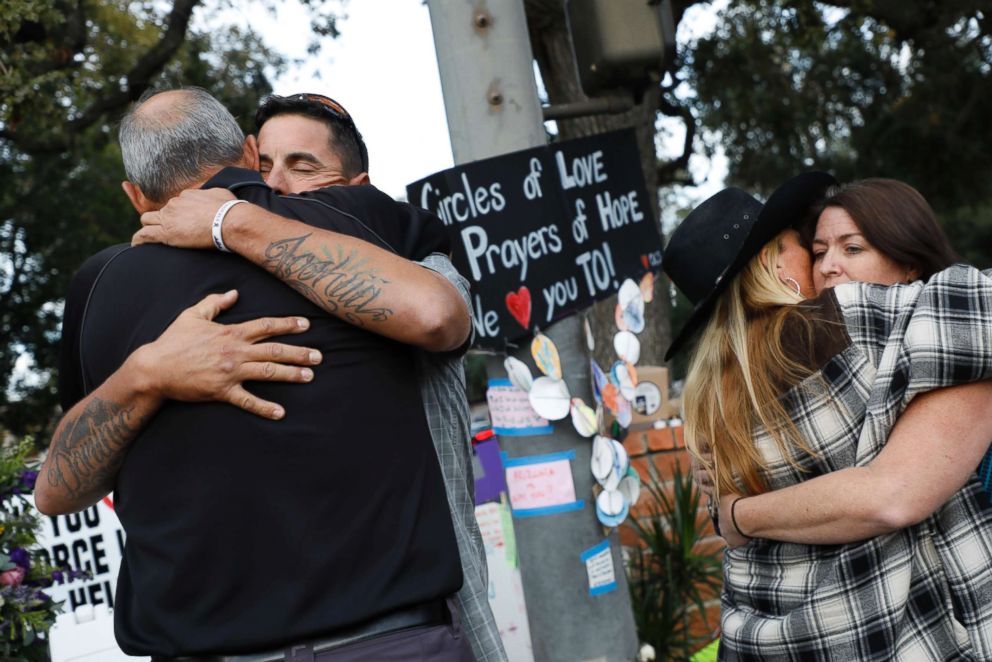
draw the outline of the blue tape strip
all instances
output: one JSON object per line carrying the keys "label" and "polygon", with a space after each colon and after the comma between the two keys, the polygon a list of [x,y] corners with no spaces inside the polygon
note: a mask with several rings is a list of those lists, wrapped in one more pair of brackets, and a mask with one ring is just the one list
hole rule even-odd
{"label": "blue tape strip", "polygon": [[580,554],[580,561],[585,562],[591,557],[609,548],[609,543],[608,539],[604,539],[602,542],[593,547],[586,550]]}
{"label": "blue tape strip", "polygon": [[584,509],[584,500],[579,500],[570,503],[538,508],[515,510],[512,511],[512,515],[516,518],[521,518],[550,515]]}
{"label": "blue tape strip", "polygon": [[507,378],[494,378],[488,380],[488,386],[492,387],[499,386],[513,386],[511,380]]}
{"label": "blue tape strip", "polygon": [[553,453],[540,455],[525,456],[514,458],[508,458],[505,452],[501,452],[501,458],[503,461],[504,468],[508,467],[519,466],[563,460],[574,460],[576,456],[575,449]]}
{"label": "blue tape strip", "polygon": [[500,436],[525,436],[548,435],[554,433],[554,428],[550,425],[544,426],[518,428],[510,428],[494,427],[493,429],[496,434]]}
{"label": "blue tape strip", "polygon": [[615,590],[617,587],[616,581],[612,583],[594,588],[591,588],[589,592],[590,596],[595,596]]}

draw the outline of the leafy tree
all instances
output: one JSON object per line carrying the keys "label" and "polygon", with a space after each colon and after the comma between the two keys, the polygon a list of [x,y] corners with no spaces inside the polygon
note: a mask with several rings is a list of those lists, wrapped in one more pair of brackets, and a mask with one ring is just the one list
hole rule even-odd
{"label": "leafy tree", "polygon": [[[992,10],[984,0],[741,0],[727,3],[717,14],[716,28],[710,35],[684,45],[657,82],[645,81],[642,89],[608,91],[602,96],[632,96],[637,102],[629,112],[558,121],[559,138],[570,138],[627,126],[636,127],[648,188],[656,191],[677,184],[695,184],[687,166],[692,155],[724,151],[729,161],[729,183],[766,195],[789,176],[814,167],[831,170],[843,181],[876,175],[902,179],[917,187],[933,205],[958,251],[968,260],[982,266],[992,266],[992,134],[986,125],[992,114]],[[528,22],[536,59],[551,105],[588,100],[579,83],[562,1],[527,0]],[[669,311],[658,305],[642,339],[642,363],[659,362],[670,337],[668,327]],[[682,153],[671,159],[659,159],[654,144],[662,118],[675,118],[685,125]],[[605,339],[613,332],[612,302],[606,302],[593,313],[595,334]],[[691,6],[711,4],[697,0],[673,0],[675,22],[681,22]]]}
{"label": "leafy tree", "polygon": [[987,128],[992,112],[992,6],[981,0],[861,0],[818,2],[791,0],[747,0],[731,3],[720,14],[715,32],[687,48],[685,75],[695,93],[690,99],[710,146],[722,145],[730,161],[730,181],[765,194],[790,175],[815,166],[833,171],[841,181],[870,176],[899,178],[917,187],[933,205],[957,249],[968,259],[983,266],[992,266],[992,135]]}
{"label": "leafy tree", "polygon": [[[10,0],[0,7],[0,313],[0,353],[0,428],[16,434],[35,431],[44,440],[55,409],[54,373],[62,299],[70,277],[87,256],[108,245],[127,240],[137,226],[135,215],[119,188],[125,177],[115,139],[116,123],[129,104],[150,88],[193,84],[210,90],[243,122],[249,122],[260,98],[272,90],[266,72],[283,68],[283,58],[269,50],[257,34],[218,22],[216,12],[226,5],[205,0],[175,0],[171,5],[152,1]],[[314,35],[337,36],[336,15],[320,0],[301,0],[312,10]],[[210,29],[191,28],[194,11],[209,12]],[[26,379],[15,378],[19,356],[28,360],[33,368]]]}
{"label": "leafy tree", "polygon": [[[560,139],[629,126],[636,127],[649,194],[674,184],[694,184],[687,168],[691,155],[723,149],[730,160],[730,182],[766,194],[793,173],[813,167],[829,168],[842,179],[879,175],[901,178],[919,188],[935,207],[962,257],[984,266],[992,265],[992,135],[985,126],[992,113],[992,17],[984,0],[738,0],[720,10],[714,33],[684,46],[657,81],[646,81],[638,91],[617,90],[609,95],[630,95],[635,104],[625,113],[558,121]],[[171,5],[144,0],[8,0],[0,6],[0,360],[0,427],[16,432],[39,431],[50,421],[54,405],[53,369],[61,299],[70,276],[86,256],[107,244],[128,239],[136,222],[117,186],[123,175],[113,135],[116,118],[145,90],[155,85],[199,84],[211,90],[241,118],[250,117],[259,97],[271,89],[265,71],[283,64],[253,33],[243,34],[214,16],[209,31],[189,27],[194,12],[217,12],[224,0],[175,0]],[[562,0],[526,0],[531,41],[551,105],[586,100],[578,81]],[[661,278],[655,303],[648,307],[648,328],[642,336],[642,363],[659,363],[670,338],[667,284]],[[312,37],[336,36],[341,0],[298,0],[312,12]],[[660,119],[679,119],[686,128],[681,154],[660,160],[654,148]],[[594,331],[605,340],[613,330],[613,303],[607,301],[593,316]],[[14,366],[22,355],[33,361],[32,379],[16,383]],[[701,0],[672,0],[676,21],[680,21]],[[607,354],[610,342],[596,344]]]}

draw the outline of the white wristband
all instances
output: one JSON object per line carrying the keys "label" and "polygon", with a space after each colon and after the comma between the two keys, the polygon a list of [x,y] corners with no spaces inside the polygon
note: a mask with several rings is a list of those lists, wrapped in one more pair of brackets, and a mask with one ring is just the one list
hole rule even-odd
{"label": "white wristband", "polygon": [[214,245],[219,251],[226,252],[231,252],[224,243],[222,236],[222,225],[225,217],[229,210],[237,204],[248,202],[245,200],[235,199],[226,202],[219,208],[214,217],[212,225],[212,237]]}

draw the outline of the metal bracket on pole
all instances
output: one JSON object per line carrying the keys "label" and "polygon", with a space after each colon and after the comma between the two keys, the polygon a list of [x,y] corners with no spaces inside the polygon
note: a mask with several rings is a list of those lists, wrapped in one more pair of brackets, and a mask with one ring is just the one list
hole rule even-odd
{"label": "metal bracket on pole", "polygon": [[571,103],[557,104],[542,107],[544,120],[553,120],[607,114],[619,114],[630,111],[634,106],[633,100],[628,97],[609,97]]}

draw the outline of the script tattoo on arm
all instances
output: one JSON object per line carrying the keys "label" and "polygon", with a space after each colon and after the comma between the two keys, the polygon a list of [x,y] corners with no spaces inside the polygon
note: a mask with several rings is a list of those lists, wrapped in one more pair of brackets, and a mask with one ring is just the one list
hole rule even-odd
{"label": "script tattoo on arm", "polygon": [[117,403],[94,397],[75,418],[66,420],[62,432],[52,442],[46,479],[51,487],[63,491],[73,499],[84,498],[96,490],[110,490],[127,451],[129,444],[145,423],[144,417],[134,416],[134,407],[124,407]]}
{"label": "script tattoo on arm", "polygon": [[356,250],[347,251],[339,246],[333,252],[326,245],[321,245],[322,257],[301,247],[312,234],[306,234],[273,242],[266,249],[264,266],[279,278],[312,301],[332,314],[337,314],[353,324],[363,326],[366,321],[382,322],[388,319],[394,313],[391,308],[375,305],[388,281],[378,276],[373,266],[369,265],[367,259],[359,257]]}

